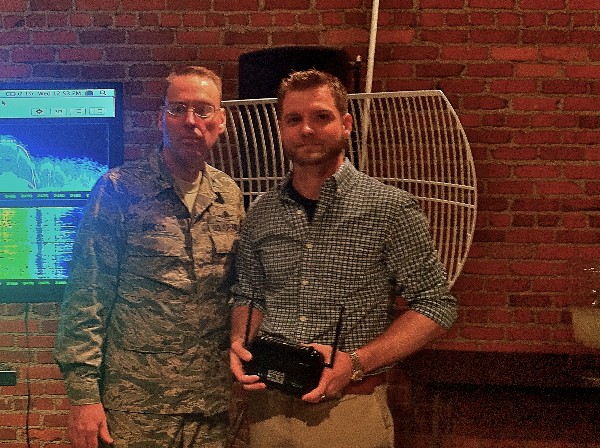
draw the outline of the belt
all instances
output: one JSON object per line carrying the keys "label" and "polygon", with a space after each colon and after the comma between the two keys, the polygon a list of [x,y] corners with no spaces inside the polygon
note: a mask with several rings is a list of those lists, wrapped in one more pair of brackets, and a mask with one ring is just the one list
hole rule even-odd
{"label": "belt", "polygon": [[344,390],[344,394],[351,394],[368,395],[373,393],[376,387],[387,382],[387,376],[386,372],[378,373],[380,374],[366,376],[363,380],[355,382],[351,382]]}

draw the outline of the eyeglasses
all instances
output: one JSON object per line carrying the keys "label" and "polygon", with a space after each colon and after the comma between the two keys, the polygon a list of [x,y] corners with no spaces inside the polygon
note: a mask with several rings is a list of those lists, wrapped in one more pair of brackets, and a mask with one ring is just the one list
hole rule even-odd
{"label": "eyeglasses", "polygon": [[211,105],[204,103],[200,103],[194,106],[183,103],[170,103],[164,106],[166,111],[169,115],[176,117],[182,117],[186,115],[190,110],[194,113],[195,117],[205,120],[211,119],[214,115],[215,111],[215,107]]}

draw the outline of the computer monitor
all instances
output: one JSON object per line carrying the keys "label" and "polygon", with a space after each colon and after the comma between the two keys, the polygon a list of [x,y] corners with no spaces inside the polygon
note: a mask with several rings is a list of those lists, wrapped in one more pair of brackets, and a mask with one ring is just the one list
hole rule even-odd
{"label": "computer monitor", "polygon": [[61,301],[68,276],[74,237],[90,192],[97,179],[110,168],[121,164],[124,156],[123,99],[122,84],[110,82],[77,82],[66,83],[38,82],[40,83],[0,84],[0,303]]}

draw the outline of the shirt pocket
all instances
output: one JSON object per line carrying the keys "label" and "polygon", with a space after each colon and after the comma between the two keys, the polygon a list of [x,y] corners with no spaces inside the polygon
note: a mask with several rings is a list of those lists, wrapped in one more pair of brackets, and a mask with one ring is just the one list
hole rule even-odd
{"label": "shirt pocket", "polygon": [[227,213],[212,215],[208,222],[208,230],[215,251],[218,256],[223,256],[232,252],[234,245],[238,238],[240,223],[239,217],[231,215]]}
{"label": "shirt pocket", "polygon": [[141,257],[179,257],[185,255],[185,235],[179,221],[174,217],[163,217],[159,220],[145,219],[133,220],[129,223],[128,240],[128,251],[130,256]]}

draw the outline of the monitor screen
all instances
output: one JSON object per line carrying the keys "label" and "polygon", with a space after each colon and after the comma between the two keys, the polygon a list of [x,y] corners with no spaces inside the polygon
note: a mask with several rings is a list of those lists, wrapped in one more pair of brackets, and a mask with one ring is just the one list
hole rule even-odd
{"label": "monitor screen", "polygon": [[68,83],[0,84],[0,302],[33,302],[60,301],[68,277],[74,237],[90,192],[97,179],[111,167],[121,164],[123,160],[123,135],[122,84],[93,82],[89,83]]}

